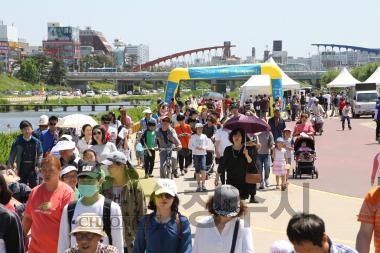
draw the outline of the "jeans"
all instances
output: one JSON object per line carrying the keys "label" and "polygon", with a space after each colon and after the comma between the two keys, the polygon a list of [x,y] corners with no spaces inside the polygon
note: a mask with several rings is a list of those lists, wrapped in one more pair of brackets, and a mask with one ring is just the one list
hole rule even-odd
{"label": "jeans", "polygon": [[[160,178],[164,178],[166,177],[165,174],[166,174],[164,170],[164,166],[163,166],[165,161],[166,161],[168,155],[168,151],[164,150],[159,152],[160,160]],[[171,157],[171,158],[172,165],[171,172],[173,175],[177,175],[177,159],[175,159]]]}
{"label": "jeans", "polygon": [[[268,154],[257,154],[256,162],[259,173],[261,176],[262,182],[263,182],[269,178],[270,170],[270,155]],[[264,169],[264,174],[265,174],[263,178],[263,167]]]}
{"label": "jeans", "polygon": [[345,125],[345,121],[347,118],[348,127],[351,128],[350,124],[350,120],[349,116],[342,116],[341,120],[342,122],[342,129],[344,129]]}
{"label": "jeans", "polygon": [[153,173],[155,158],[155,150],[153,149],[149,149],[150,152],[150,156],[148,150],[144,151],[144,163],[145,175],[151,175]]}
{"label": "jeans", "polygon": [[376,141],[380,141],[380,121],[376,121]]}
{"label": "jeans", "polygon": [[193,162],[195,170],[196,173],[200,173],[201,170],[206,171],[206,155],[193,155]]}
{"label": "jeans", "polygon": [[182,171],[188,167],[192,162],[192,159],[191,150],[183,148],[182,149],[178,151],[178,161],[180,170]]}

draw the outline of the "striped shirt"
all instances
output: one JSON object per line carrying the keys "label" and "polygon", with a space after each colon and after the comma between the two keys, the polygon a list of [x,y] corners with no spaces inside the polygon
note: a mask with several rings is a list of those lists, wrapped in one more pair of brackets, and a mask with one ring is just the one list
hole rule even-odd
{"label": "striped shirt", "polygon": [[338,244],[334,243],[329,237],[328,241],[329,245],[329,253],[359,253],[354,249],[352,249],[352,248],[342,244]]}
{"label": "striped shirt", "polygon": [[380,252],[380,187],[375,187],[369,191],[365,197],[360,212],[358,216],[358,221],[365,223],[373,224],[374,228],[374,244],[376,251],[376,253]]}

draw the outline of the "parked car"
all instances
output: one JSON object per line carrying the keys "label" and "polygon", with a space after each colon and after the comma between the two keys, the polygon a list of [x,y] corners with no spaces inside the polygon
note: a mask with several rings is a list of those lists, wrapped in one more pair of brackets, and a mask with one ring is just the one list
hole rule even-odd
{"label": "parked car", "polygon": [[117,91],[113,91],[112,94],[112,96],[119,96],[119,93]]}
{"label": "parked car", "polygon": [[135,95],[141,95],[141,92],[138,90],[134,90],[132,94]]}
{"label": "parked car", "polygon": [[74,93],[75,96],[81,96],[82,94],[81,90],[80,89],[76,89]]}
{"label": "parked car", "polygon": [[133,95],[133,92],[131,91],[127,91],[127,93],[125,94],[129,95]]}
{"label": "parked car", "polygon": [[95,92],[91,90],[87,91],[85,95],[88,97],[94,97],[95,96]]}

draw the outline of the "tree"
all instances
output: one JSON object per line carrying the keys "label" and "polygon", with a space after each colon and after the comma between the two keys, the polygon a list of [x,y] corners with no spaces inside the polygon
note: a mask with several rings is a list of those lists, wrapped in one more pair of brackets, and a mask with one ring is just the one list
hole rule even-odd
{"label": "tree", "polygon": [[368,79],[375,71],[380,65],[380,62],[371,62],[373,63],[369,63],[363,66],[358,67],[352,70],[351,74],[357,79],[362,82]]}
{"label": "tree", "polygon": [[21,80],[32,83],[38,83],[40,80],[40,74],[35,63],[32,59],[29,58],[22,62],[21,65],[19,73],[18,73]]}
{"label": "tree", "polygon": [[328,71],[324,74],[323,75],[321,78],[320,82],[321,86],[327,86],[325,85],[329,83],[333,80],[334,80],[339,73],[339,71],[337,70],[330,70]]}
{"label": "tree", "polygon": [[53,63],[48,75],[47,82],[51,84],[61,84],[63,81],[66,75],[66,70],[64,66],[63,60],[53,59]]}
{"label": "tree", "polygon": [[48,76],[51,66],[51,59],[47,57],[48,56],[42,54],[38,54],[29,58],[29,59],[33,60],[34,63],[40,75],[40,77],[42,80],[43,81],[47,81]]}
{"label": "tree", "polygon": [[84,71],[87,71],[89,67],[96,68],[109,67],[113,67],[115,66],[115,62],[113,58],[112,57],[107,55],[102,55],[98,54],[96,55],[88,55],[84,57],[80,60],[80,69]]}

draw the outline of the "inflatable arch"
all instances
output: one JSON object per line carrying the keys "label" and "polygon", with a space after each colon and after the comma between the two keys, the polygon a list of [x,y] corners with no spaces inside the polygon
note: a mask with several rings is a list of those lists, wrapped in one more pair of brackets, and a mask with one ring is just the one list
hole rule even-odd
{"label": "inflatable arch", "polygon": [[172,70],[169,74],[166,89],[165,98],[165,102],[170,103],[170,101],[175,95],[181,80],[194,80],[217,79],[224,79],[240,77],[249,77],[253,75],[269,75],[271,79],[271,84],[272,96],[271,103],[278,95],[281,99],[283,94],[282,87],[282,77],[280,69],[276,65],[269,63],[264,63],[262,64],[236,65],[205,67],[183,68],[176,68]]}

